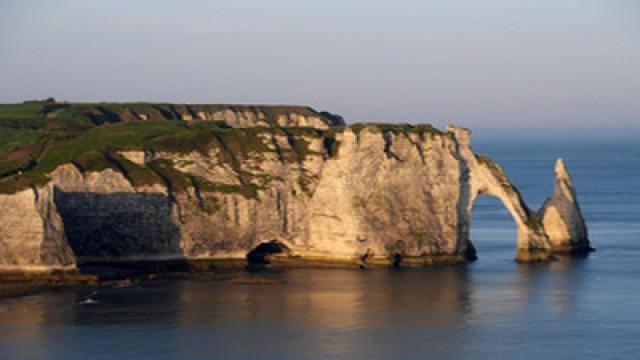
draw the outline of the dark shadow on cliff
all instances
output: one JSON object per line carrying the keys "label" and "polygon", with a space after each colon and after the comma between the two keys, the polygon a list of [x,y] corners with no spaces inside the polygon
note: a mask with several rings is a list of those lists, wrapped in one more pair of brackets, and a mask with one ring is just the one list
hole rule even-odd
{"label": "dark shadow on cliff", "polygon": [[276,240],[261,243],[250,251],[247,255],[247,269],[250,271],[259,271],[263,270],[270,264],[269,257],[280,254],[285,254],[289,252],[289,250],[285,245],[281,243]]}
{"label": "dark shadow on cliff", "polygon": [[134,193],[122,192],[107,194],[102,194],[83,192],[65,192],[55,188],[55,202],[63,222],[68,241],[81,267],[90,263],[105,263],[123,260],[150,260],[155,261],[163,259],[179,260],[184,258],[180,243],[180,232],[171,215],[171,204],[166,195],[162,193]]}

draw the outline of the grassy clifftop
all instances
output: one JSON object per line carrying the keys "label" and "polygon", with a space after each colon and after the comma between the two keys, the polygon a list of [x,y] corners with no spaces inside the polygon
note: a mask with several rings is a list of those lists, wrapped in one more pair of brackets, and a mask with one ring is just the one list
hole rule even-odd
{"label": "grassy clifftop", "polygon": [[[271,151],[263,142],[264,133],[278,133],[288,138],[291,144],[291,151],[281,154],[283,161],[301,161],[310,151],[302,136],[324,136],[321,130],[306,128],[255,127],[239,129],[231,128],[223,121],[186,121],[182,119],[187,111],[224,111],[230,109],[237,111],[252,110],[261,112],[271,118],[293,112],[297,114],[319,116],[313,109],[305,107],[282,106],[195,105],[187,107],[180,105],[158,104],[59,104],[51,101],[33,101],[20,104],[0,105],[0,193],[12,193],[29,187],[45,184],[48,180],[47,175],[57,167],[66,163],[73,164],[83,171],[97,171],[109,168],[122,172],[136,185],[152,183],[164,183],[174,190],[180,190],[187,186],[196,186],[222,191],[236,191],[251,195],[251,189],[246,187],[234,189],[214,184],[198,183],[198,179],[178,171],[168,161],[155,161],[144,167],[133,163],[119,155],[118,151],[135,149],[156,152],[177,152],[206,151],[216,146],[223,155],[224,160],[233,165],[250,154]],[[146,114],[147,118],[142,120],[140,114]]]}
{"label": "grassy clifftop", "polygon": [[224,160],[233,164],[253,153],[269,151],[260,135],[264,133],[277,133],[289,137],[293,149],[283,157],[283,161],[301,161],[310,151],[307,144],[299,135],[310,135],[321,136],[322,132],[311,129],[295,128],[258,128],[232,129],[212,122],[196,124],[172,123],[122,123],[105,125],[85,130],[31,130],[21,131],[0,129],[0,193],[12,193],[30,186],[38,186],[47,182],[46,175],[62,164],[71,163],[85,171],[98,171],[109,167],[122,172],[136,185],[172,180],[175,190],[188,185],[170,163],[163,162],[153,163],[146,167],[134,164],[119,155],[117,151],[135,149],[157,152],[181,152],[200,151],[205,152],[214,147],[218,148],[223,154]]}
{"label": "grassy clifftop", "polygon": [[0,127],[18,129],[25,129],[86,128],[109,123],[132,122],[200,121],[224,121],[225,115],[238,114],[240,118],[247,116],[257,118],[269,125],[277,125],[279,117],[294,115],[308,117],[316,117],[329,126],[343,126],[344,122],[341,117],[327,112],[317,112],[308,106],[276,105],[241,105],[219,104],[188,104],[146,103],[142,102],[134,103],[78,103],[56,102],[53,98],[42,101],[28,101],[18,104],[0,104]]}
{"label": "grassy clifftop", "polygon": [[[275,150],[264,143],[264,134],[281,135],[288,139],[291,149],[278,149],[278,157],[283,161],[301,161],[312,152],[305,138],[312,137],[322,138],[329,156],[337,155],[340,145],[335,136],[341,129],[318,129],[307,127],[264,127],[232,128],[224,121],[183,121],[184,112],[238,110],[258,110],[271,117],[293,112],[318,116],[334,116],[327,113],[318,113],[308,107],[282,106],[191,105],[151,104],[61,104],[50,101],[33,101],[20,104],[0,105],[0,193],[12,193],[33,186],[40,186],[48,181],[47,175],[60,165],[70,163],[85,171],[97,171],[109,168],[122,172],[135,185],[162,183],[177,191],[189,186],[216,191],[237,191],[247,195],[255,194],[255,189],[251,188],[252,179],[242,178],[245,174],[239,164],[252,154]],[[216,147],[222,155],[223,160],[236,169],[244,186],[232,189],[221,184],[208,184],[177,170],[167,161],[153,161],[145,167],[135,164],[118,154],[122,150],[143,150],[151,152],[174,152],[187,153],[193,151],[207,152]],[[350,127],[355,133],[371,126],[384,132],[401,133],[441,133],[429,125],[387,124],[355,124]],[[149,115],[145,120],[141,120],[141,114]]]}

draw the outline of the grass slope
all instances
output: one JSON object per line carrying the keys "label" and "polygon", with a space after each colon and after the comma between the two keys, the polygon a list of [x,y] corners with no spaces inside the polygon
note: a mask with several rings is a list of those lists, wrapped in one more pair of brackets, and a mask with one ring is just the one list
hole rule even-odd
{"label": "grass slope", "polygon": [[[255,197],[259,186],[267,186],[267,174],[253,175],[242,168],[242,162],[253,154],[275,151],[282,162],[301,162],[309,155],[314,154],[305,138],[322,138],[328,155],[338,155],[340,142],[336,140],[336,134],[343,130],[333,129],[262,127],[238,129],[229,128],[224,122],[208,121],[182,121],[180,116],[186,112],[213,111],[228,109],[242,110],[258,108],[271,118],[294,110],[306,114],[320,114],[307,107],[227,105],[184,105],[137,103],[116,104],[112,103],[79,104],[57,103],[50,99],[46,101],[30,101],[19,104],[0,105],[0,193],[12,193],[30,187],[44,185],[48,180],[47,175],[60,165],[70,163],[85,172],[98,171],[109,168],[119,171],[136,186],[158,183],[164,184],[173,192],[182,191],[189,187],[206,192],[236,192],[248,197]],[[222,159],[238,174],[240,185],[216,184],[179,171],[168,160],[155,160],[145,166],[137,165],[119,155],[118,151],[135,149],[156,152],[170,152],[185,153],[196,151],[206,153],[213,148],[218,149]],[[373,126],[375,130],[400,134],[416,133],[420,135],[443,134],[429,125],[387,124],[356,124],[351,126],[354,132],[360,132],[365,126]],[[264,143],[264,133],[278,134],[288,139],[291,148],[273,148]],[[302,176],[299,182],[302,189],[308,188],[309,179]],[[148,114],[150,121],[141,121],[140,113]]]}
{"label": "grass slope", "polygon": [[[88,115],[97,112],[107,114],[106,108],[122,117],[121,104],[91,104],[71,105],[42,112],[48,102],[26,102],[22,104],[0,105],[0,193],[12,193],[29,187],[42,185],[48,181],[47,174],[62,164],[71,163],[84,171],[98,171],[109,168],[122,172],[134,185],[163,183],[173,191],[181,191],[190,186],[206,191],[219,192],[237,192],[247,196],[254,196],[257,190],[247,173],[242,170],[240,162],[250,154],[270,151],[259,134],[267,132],[280,134],[290,139],[292,150],[283,151],[280,155],[283,161],[302,161],[310,152],[307,142],[300,135],[324,136],[321,130],[302,128],[261,128],[231,129],[222,122],[206,121],[199,122],[171,121],[96,121]],[[186,153],[193,151],[207,152],[213,147],[219,148],[224,158],[240,175],[241,186],[210,183],[175,169],[169,161],[157,160],[143,167],[129,161],[119,155],[118,151],[132,149]],[[160,112],[176,106],[163,104],[155,105],[144,104],[139,106],[152,106]],[[59,111],[55,118],[48,116],[52,111]],[[273,107],[270,111],[282,111],[282,107]],[[127,108],[136,106],[127,103]]]}

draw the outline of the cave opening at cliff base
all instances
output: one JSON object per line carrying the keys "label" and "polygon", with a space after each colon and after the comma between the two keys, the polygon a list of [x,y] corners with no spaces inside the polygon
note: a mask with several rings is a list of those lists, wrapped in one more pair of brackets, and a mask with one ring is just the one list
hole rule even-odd
{"label": "cave opening at cliff base", "polygon": [[255,266],[256,267],[263,267],[270,264],[269,257],[276,254],[280,254],[287,253],[289,250],[287,246],[278,241],[274,239],[270,241],[261,243],[255,247],[249,252],[247,254],[247,263],[249,267]]}

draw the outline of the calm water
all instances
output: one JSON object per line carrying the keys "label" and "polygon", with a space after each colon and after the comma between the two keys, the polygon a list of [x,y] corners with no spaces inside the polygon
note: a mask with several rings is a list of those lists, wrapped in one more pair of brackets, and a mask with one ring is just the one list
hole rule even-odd
{"label": "calm water", "polygon": [[[537,208],[552,190],[554,156],[564,157],[575,182],[594,246],[599,250],[584,259],[565,259],[548,264],[524,265],[514,264],[515,228],[508,214],[492,198],[482,198],[475,207],[472,236],[481,259],[467,266],[443,268],[366,271],[338,270],[293,270],[256,275],[267,283],[254,285],[188,280],[162,281],[121,288],[101,288],[94,294],[88,289],[56,290],[18,298],[0,300],[0,359],[89,359],[319,358],[542,359],[640,359],[640,141],[589,141],[577,139],[568,143],[522,141],[518,142],[476,141],[475,149],[498,160],[531,206]],[[89,297],[98,301],[94,304],[78,304]]]}

